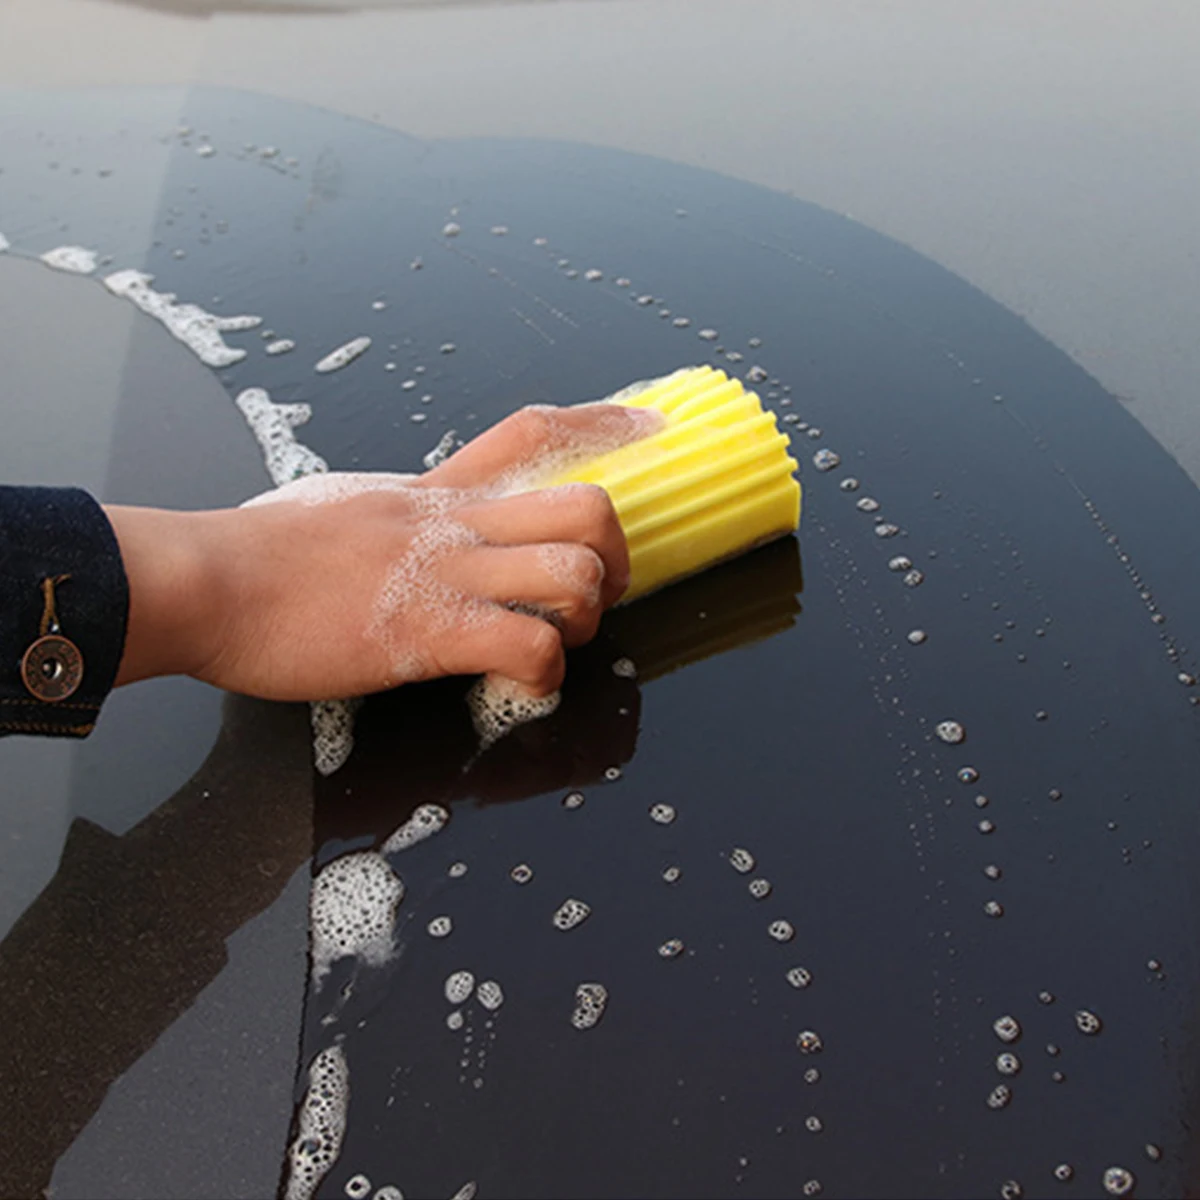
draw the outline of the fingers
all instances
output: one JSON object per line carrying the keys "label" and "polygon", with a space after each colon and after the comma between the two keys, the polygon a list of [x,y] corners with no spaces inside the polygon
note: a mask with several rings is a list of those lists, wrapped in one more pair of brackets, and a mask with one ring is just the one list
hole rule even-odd
{"label": "fingers", "polygon": [[661,428],[663,418],[657,411],[604,403],[561,408],[535,405],[521,409],[477,437],[438,467],[421,478],[427,486],[473,488],[501,486],[515,491],[537,486],[537,480],[571,462],[592,457],[646,436]]}
{"label": "fingers", "polygon": [[[611,501],[603,489],[594,485],[572,484],[497,500],[482,501],[464,506],[457,515],[460,520],[493,546],[574,543],[593,552],[603,566],[598,600],[605,608],[614,604],[626,590],[631,574],[626,540]],[[516,593],[505,599],[526,599],[522,593]]]}
{"label": "fingers", "polygon": [[559,689],[565,673],[564,647],[559,632],[550,624],[537,618],[497,608],[481,606],[477,619],[465,621],[438,656],[438,664],[444,674],[467,674],[492,673],[520,683],[535,697],[545,696]]}
{"label": "fingers", "polygon": [[537,545],[514,547],[483,547],[447,563],[441,571],[446,582],[466,593],[504,605],[521,605],[557,618],[566,647],[582,645],[595,635],[602,613],[601,596],[606,569],[600,557],[588,547],[572,543],[545,543]]}

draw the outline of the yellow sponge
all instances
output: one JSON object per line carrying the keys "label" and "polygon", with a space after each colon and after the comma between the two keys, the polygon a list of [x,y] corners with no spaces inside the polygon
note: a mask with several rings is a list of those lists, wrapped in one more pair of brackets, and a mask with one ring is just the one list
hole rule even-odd
{"label": "yellow sponge", "polygon": [[777,429],[775,414],[763,410],[759,397],[722,371],[701,367],[682,370],[646,386],[617,394],[613,402],[656,409],[665,415],[666,426],[654,435],[568,469],[547,483],[586,482],[603,486],[612,499],[628,542],[632,571],[631,583],[621,602],[627,602],[797,529],[802,492],[794,474],[797,464],[788,454],[788,438]]}

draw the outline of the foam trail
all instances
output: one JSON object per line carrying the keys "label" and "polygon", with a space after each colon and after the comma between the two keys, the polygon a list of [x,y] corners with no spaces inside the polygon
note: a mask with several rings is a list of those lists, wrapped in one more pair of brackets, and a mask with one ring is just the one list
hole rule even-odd
{"label": "foam trail", "polygon": [[42,262],[55,269],[70,273],[87,275],[92,273],[98,264],[98,256],[94,251],[78,246],[60,246],[40,256]]}
{"label": "foam trail", "polygon": [[277,486],[307,475],[329,471],[327,463],[313,451],[296,440],[293,430],[311,419],[311,407],[306,404],[274,404],[264,388],[249,388],[237,395],[235,403],[245,418],[263,451],[267,471]]}
{"label": "foam trail", "polygon": [[319,373],[325,374],[341,369],[362,355],[372,345],[372,338],[365,336],[360,336],[337,348],[321,359],[315,366],[315,370]]}
{"label": "foam trail", "polygon": [[434,804],[425,804],[418,807],[407,821],[397,828],[384,843],[381,852],[385,854],[397,853],[408,849],[441,831],[450,819],[450,813],[444,807]]}
{"label": "foam trail", "polygon": [[286,1200],[311,1200],[322,1180],[339,1156],[346,1127],[349,1096],[349,1071],[344,1052],[339,1044],[319,1052],[309,1068],[309,1085],[299,1114],[297,1135],[289,1150],[289,1174],[285,1194]]}
{"label": "foam trail", "polygon": [[220,368],[239,362],[247,356],[247,350],[227,346],[221,333],[248,330],[262,323],[262,317],[247,315],[228,317],[219,317],[195,305],[177,303],[174,293],[159,293],[151,287],[153,276],[131,269],[117,272],[104,278],[105,285],[113,294],[127,299],[142,311],[162,323],[172,335],[191,349],[202,362],[211,367]]}

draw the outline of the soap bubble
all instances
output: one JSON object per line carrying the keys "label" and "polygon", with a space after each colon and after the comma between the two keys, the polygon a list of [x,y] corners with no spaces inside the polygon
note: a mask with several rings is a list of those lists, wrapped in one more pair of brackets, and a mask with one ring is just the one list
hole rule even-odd
{"label": "soap bubble", "polygon": [[574,898],[567,898],[555,913],[552,920],[555,927],[564,931],[571,930],[583,922],[590,914],[591,910],[589,905],[582,901]]}
{"label": "soap bubble", "polygon": [[840,465],[840,456],[834,451],[830,449],[821,449],[814,454],[813,459],[814,466],[820,471],[825,472],[833,469]]}
{"label": "soap bubble", "polygon": [[448,1002],[454,1005],[460,1005],[470,998],[475,989],[475,980],[471,971],[459,970],[447,977],[444,986],[444,993]]}
{"label": "soap bubble", "polygon": [[399,1188],[393,1185],[388,1184],[380,1187],[374,1193],[373,1200],[404,1200],[404,1196]]}
{"label": "soap bubble", "polygon": [[969,765],[965,765],[958,770],[956,774],[958,781],[965,784],[972,784],[978,781],[980,774],[978,770],[974,767]]}
{"label": "soap bubble", "polygon": [[842,491],[851,492],[858,490],[860,482],[857,478],[851,476],[842,480],[839,486]]}
{"label": "soap bubble", "polygon": [[1003,917],[1004,909],[1001,903],[993,899],[986,901],[983,907],[984,914],[993,918]]}
{"label": "soap bubble", "polygon": [[630,659],[626,657],[621,657],[614,661],[611,668],[614,675],[620,678],[634,679],[637,675],[637,669],[635,663]]}
{"label": "soap bubble", "polygon": [[792,987],[799,989],[807,988],[812,983],[812,973],[806,968],[799,965],[788,970],[786,974],[786,979]]}
{"label": "soap bubble", "polygon": [[994,823],[989,819],[984,818],[979,821],[977,827],[979,832],[986,835],[994,832],[996,827]]}
{"label": "soap bubble", "polygon": [[1118,1196],[1128,1195],[1134,1187],[1135,1179],[1131,1172],[1121,1166],[1111,1166],[1103,1174],[1103,1185],[1105,1190],[1109,1195]]}
{"label": "soap bubble", "polygon": [[455,222],[449,222],[444,225],[442,232],[443,236],[449,238],[458,236],[462,231],[461,226]]}
{"label": "soap bubble", "polygon": [[794,938],[795,930],[791,923],[787,920],[779,919],[771,923],[768,928],[768,933],[771,938],[779,942],[786,942],[790,941]]}
{"label": "soap bubble", "polygon": [[485,980],[479,984],[476,993],[476,998],[482,1007],[489,1011],[497,1011],[504,1001],[504,995],[501,987],[495,980]]}
{"label": "soap bubble", "polygon": [[998,1018],[993,1024],[993,1031],[1002,1042],[1011,1044],[1017,1041],[1021,1035],[1021,1026],[1015,1018],[1007,1014]]}
{"label": "soap bubble", "polygon": [[820,1081],[821,1075],[820,1071],[815,1067],[810,1067],[804,1073],[803,1078],[805,1083],[809,1085],[813,1085]]}
{"label": "soap bubble", "polygon": [[947,720],[938,723],[935,729],[936,736],[946,744],[958,744],[964,741],[966,736],[964,727],[958,721]]}
{"label": "soap bubble", "polygon": [[672,884],[678,881],[681,876],[681,869],[677,866],[669,866],[662,871],[662,879],[667,883]]}
{"label": "soap bubble", "polygon": [[574,810],[582,807],[585,802],[585,798],[583,793],[578,791],[572,791],[564,796],[562,803],[564,808],[570,810]]}
{"label": "soap bubble", "polygon": [[676,811],[674,807],[668,804],[662,803],[656,803],[650,808],[649,813],[651,819],[658,824],[666,825],[672,823],[676,817]]}
{"label": "soap bubble", "polygon": [[908,633],[907,638],[910,644],[915,645],[923,644],[927,639],[927,634],[924,630],[918,629],[914,629]]}
{"label": "soap bubble", "polygon": [[754,869],[755,863],[754,856],[747,850],[743,848],[734,848],[729,857],[730,864],[740,873],[748,873]]}
{"label": "soap bubble", "polygon": [[532,880],[534,873],[531,867],[528,864],[522,863],[513,867],[510,872],[510,877],[513,882],[522,885],[526,884]]}
{"label": "soap bubble", "polygon": [[658,948],[658,953],[661,958],[674,958],[682,954],[684,947],[682,940],[675,938],[671,938],[662,943]]}
{"label": "soap bubble", "polygon": [[897,535],[900,531],[899,527],[894,524],[886,522],[881,522],[874,527],[874,534],[880,538],[889,538]]}
{"label": "soap bubble", "polygon": [[823,1123],[819,1117],[815,1115],[811,1115],[805,1119],[805,1127],[811,1133],[819,1133],[823,1131]]}
{"label": "soap bubble", "polygon": [[716,341],[719,335],[716,330],[709,328],[705,328],[698,331],[698,336],[701,340],[710,341]]}
{"label": "soap bubble", "polygon": [[605,769],[604,774],[605,781],[614,782],[618,780],[622,777],[621,767],[613,765]]}
{"label": "soap bubble", "polygon": [[923,572],[919,569],[915,568],[906,573],[903,577],[903,583],[910,588],[914,588],[923,583],[925,577]]}
{"label": "soap bubble", "polygon": [[761,383],[766,382],[769,378],[769,374],[763,367],[756,365],[752,365],[746,373],[747,380],[752,383]]}
{"label": "soap bubble", "polygon": [[371,1192],[371,1182],[368,1177],[360,1173],[353,1176],[344,1184],[344,1193],[353,1200],[362,1200]]}
{"label": "soap bubble", "polygon": [[584,279],[590,282],[594,282],[602,280],[604,276],[601,270],[593,268],[588,270],[584,273]]}
{"label": "soap bubble", "polygon": [[446,1027],[452,1031],[458,1031],[464,1026],[464,1017],[460,1009],[456,1009],[446,1016]]}
{"label": "soap bubble", "polygon": [[575,1005],[571,1019],[573,1027],[580,1030],[592,1029],[603,1016],[608,1001],[608,991],[603,984],[591,982],[578,984],[575,993]]}
{"label": "soap bubble", "polygon": [[468,871],[468,866],[465,862],[457,861],[448,867],[447,874],[452,878],[460,878],[466,875]]}
{"label": "soap bubble", "polygon": [[1096,1035],[1101,1031],[1102,1025],[1101,1019],[1095,1014],[1086,1009],[1080,1009],[1075,1014],[1075,1023],[1080,1032],[1089,1036]]}
{"label": "soap bubble", "polygon": [[1003,1183],[999,1189],[1001,1200],[1021,1200],[1024,1194],[1022,1185],[1016,1180],[1008,1180]]}
{"label": "soap bubble", "polygon": [[1003,1052],[996,1057],[995,1064],[997,1069],[1002,1075],[1011,1076],[1018,1074],[1021,1068],[1021,1064],[1019,1058],[1014,1054],[1010,1052]]}
{"label": "soap bubble", "polygon": [[445,915],[441,915],[430,920],[427,926],[427,931],[429,935],[435,938],[443,938],[449,935],[453,929],[453,923],[451,918]]}
{"label": "soap bubble", "polygon": [[1012,1095],[1011,1090],[1007,1085],[1001,1084],[995,1087],[987,1097],[987,1105],[990,1109],[997,1110],[1007,1107],[1011,1101]]}
{"label": "soap bubble", "polygon": [[820,1053],[823,1049],[823,1041],[819,1034],[812,1030],[805,1030],[798,1033],[796,1044],[801,1053],[808,1055]]}
{"label": "soap bubble", "polygon": [[880,507],[879,502],[873,498],[865,495],[856,502],[856,506],[858,510],[866,513],[873,513],[878,511]]}
{"label": "soap bubble", "polygon": [[759,878],[751,881],[747,887],[752,897],[759,900],[763,899],[770,895],[772,887],[769,881],[763,878]]}
{"label": "soap bubble", "polygon": [[913,565],[912,560],[908,557],[903,555],[899,555],[892,558],[888,561],[888,566],[889,570],[896,572],[906,571],[911,569]]}
{"label": "soap bubble", "polygon": [[310,894],[310,927],[313,980],[319,985],[335,960],[353,956],[372,966],[379,966],[390,957],[393,947],[393,925],[395,909],[404,895],[404,885],[379,854],[368,851],[348,854],[330,862],[316,876]]}
{"label": "soap bubble", "polygon": [[383,844],[382,853],[392,854],[404,851],[438,833],[444,828],[450,817],[448,810],[437,804],[423,804],[413,811],[409,819],[396,829]]}
{"label": "soap bubble", "polygon": [[1070,1182],[1074,1177],[1075,1172],[1073,1167],[1068,1163],[1059,1163],[1054,1169],[1053,1172],[1055,1179],[1061,1182]]}

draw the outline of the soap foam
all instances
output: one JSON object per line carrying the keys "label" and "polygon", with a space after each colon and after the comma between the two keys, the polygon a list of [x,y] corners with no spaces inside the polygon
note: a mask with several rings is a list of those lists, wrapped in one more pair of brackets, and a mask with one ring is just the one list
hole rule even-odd
{"label": "soap foam", "polygon": [[83,247],[67,245],[58,247],[40,256],[42,262],[55,269],[70,273],[86,275],[91,274],[98,266],[98,255],[93,251]]}
{"label": "soap foam", "polygon": [[393,926],[395,910],[404,895],[404,886],[379,853],[364,851],[344,855],[325,866],[314,880],[310,900],[310,920],[313,979],[318,988],[333,962],[344,957],[357,957],[370,966],[378,966],[387,961],[393,951]]}
{"label": "soap foam", "polygon": [[314,765],[319,774],[326,777],[333,775],[348,759],[354,747],[353,729],[355,716],[362,702],[360,698],[355,699],[316,701],[311,706],[311,721],[313,732]]}
{"label": "soap foam", "polygon": [[325,374],[341,369],[362,355],[372,345],[372,339],[367,336],[360,336],[333,350],[319,361],[314,368],[318,373]]}
{"label": "soap foam", "polygon": [[444,807],[434,804],[425,804],[418,807],[406,822],[397,828],[383,844],[382,853],[389,854],[401,852],[441,831],[449,821],[450,813]]}
{"label": "soap foam", "polygon": [[[282,481],[277,488],[244,501],[242,507],[294,501],[310,506],[342,502],[366,494],[382,491],[408,491],[417,475],[367,472],[328,472],[313,473]],[[414,504],[423,507],[426,493],[413,493]],[[302,405],[273,407],[306,407]]]}
{"label": "soap foam", "polygon": [[461,970],[451,974],[446,980],[444,986],[444,994],[448,1002],[454,1005],[460,1005],[470,998],[475,989],[475,980],[471,971]]}
{"label": "soap foam", "polygon": [[309,1068],[309,1085],[298,1115],[298,1133],[289,1150],[289,1174],[285,1194],[286,1200],[312,1200],[320,1183],[339,1156],[346,1127],[349,1098],[349,1071],[344,1052],[339,1044],[319,1052]]}
{"label": "soap foam", "polygon": [[176,297],[173,293],[159,293],[151,287],[153,276],[133,269],[116,272],[106,277],[104,282],[109,291],[128,300],[145,313],[162,323],[172,335],[191,349],[202,362],[211,367],[218,368],[229,366],[246,358],[247,351],[228,346],[221,335],[225,332],[243,331],[261,325],[261,317],[253,316],[218,317],[195,305],[175,303]]}
{"label": "soap foam", "polygon": [[574,928],[583,922],[590,915],[591,909],[589,905],[582,901],[575,898],[567,898],[555,913],[552,919],[555,927],[560,930],[566,931]]}
{"label": "soap foam", "polygon": [[265,347],[265,354],[272,356],[277,356],[289,352],[294,349],[296,344],[294,340],[290,339],[280,339],[269,342]]}
{"label": "soap foam", "polygon": [[540,698],[532,697],[524,686],[514,681],[484,675],[473,686],[468,694],[467,700],[473,723],[480,740],[480,751],[485,750],[518,726],[550,715],[558,708],[562,694],[557,691]]}

